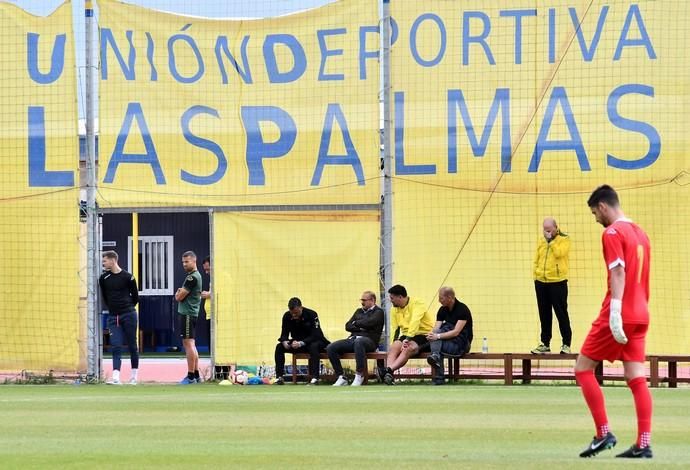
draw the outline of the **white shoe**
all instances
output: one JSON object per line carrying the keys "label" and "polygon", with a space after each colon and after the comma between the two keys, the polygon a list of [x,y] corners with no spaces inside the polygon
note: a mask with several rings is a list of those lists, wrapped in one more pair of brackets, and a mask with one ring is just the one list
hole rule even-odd
{"label": "white shoe", "polygon": [[120,380],[118,379],[111,379],[106,382],[107,385],[120,385],[122,384]]}
{"label": "white shoe", "polygon": [[138,383],[137,379],[135,378],[131,378],[129,382],[127,383],[130,385],[137,385]]}
{"label": "white shoe", "polygon": [[319,384],[320,380],[317,378],[312,378],[308,384],[306,385],[311,386],[315,386]]}
{"label": "white shoe", "polygon": [[348,381],[342,374],[341,376],[339,376],[337,380],[333,385],[334,386],[347,386],[349,382]]}
{"label": "white shoe", "polygon": [[362,375],[356,374],[351,386],[362,386],[364,381],[364,377]]}

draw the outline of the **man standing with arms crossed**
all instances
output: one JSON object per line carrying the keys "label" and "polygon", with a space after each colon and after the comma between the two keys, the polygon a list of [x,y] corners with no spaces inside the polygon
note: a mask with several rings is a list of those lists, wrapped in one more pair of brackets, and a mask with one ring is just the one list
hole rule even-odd
{"label": "man standing with arms crossed", "polygon": [[113,372],[112,377],[108,384],[120,385],[121,353],[124,339],[126,339],[130,353],[131,367],[131,376],[129,384],[136,385],[138,380],[138,372],[139,358],[136,333],[138,324],[135,306],[138,302],[138,288],[134,276],[121,268],[118,263],[118,254],[114,251],[107,251],[102,253],[102,264],[105,272],[99,277],[99,284],[103,299],[109,310],[108,323],[108,329],[110,333],[113,359]]}
{"label": "man standing with arms crossed", "polygon": [[597,433],[590,445],[580,453],[580,457],[591,457],[606,449],[613,448],[618,441],[610,431],[603,394],[593,372],[600,361],[623,360],[624,376],[633,395],[637,417],[638,431],[636,443],[626,451],[616,456],[623,458],[653,458],[650,444],[652,405],[651,395],[647,386],[645,366],[645,342],[649,321],[648,301],[649,297],[650,243],[644,231],[624,215],[621,209],[617,193],[608,184],[597,188],[590,196],[588,204],[597,221],[606,228],[602,236],[603,253],[608,275],[608,288],[600,312],[583,344],[575,366],[575,375],[594,420]]}
{"label": "man standing with arms crossed", "polygon": [[184,285],[175,292],[175,299],[178,303],[178,326],[182,340],[186,355],[188,370],[187,376],[179,382],[183,385],[192,384],[201,382],[198,366],[198,354],[195,343],[195,328],[200,309],[202,281],[201,276],[197,269],[197,255],[192,251],[185,251],[182,256],[182,264],[186,274]]}

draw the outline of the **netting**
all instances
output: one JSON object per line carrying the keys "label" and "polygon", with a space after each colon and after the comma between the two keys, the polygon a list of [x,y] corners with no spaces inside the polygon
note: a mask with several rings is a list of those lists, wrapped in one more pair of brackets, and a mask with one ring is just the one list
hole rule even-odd
{"label": "netting", "polygon": [[85,259],[79,255],[82,241],[79,220],[79,186],[75,64],[71,4],[64,5],[48,18],[32,16],[14,5],[0,2],[0,21],[3,26],[0,36],[0,97],[4,109],[0,117],[0,204],[4,217],[3,228],[0,232],[0,245],[3,249],[3,299],[0,309],[0,371],[15,373],[25,370],[43,374],[51,370],[73,372],[83,368],[86,356],[84,341],[86,337],[85,313]]}
{"label": "netting", "polygon": [[[577,351],[604,298],[606,280],[600,241],[601,227],[596,224],[585,201],[596,186],[607,183],[619,189],[624,211],[647,231],[653,244],[651,309],[652,322],[648,339],[648,352],[684,352],[688,321],[687,293],[682,293],[690,275],[686,243],[673,244],[671,232],[685,232],[688,218],[688,182],[682,111],[688,102],[687,81],[681,78],[688,55],[678,44],[684,34],[682,5],[676,2],[575,2],[434,2],[419,4],[394,2],[391,9],[399,30],[392,57],[392,85],[395,93],[396,137],[395,217],[395,279],[407,283],[408,290],[435,305],[435,291],[442,285],[453,285],[475,315],[475,338],[487,337],[490,351],[527,351],[539,343],[539,319],[533,282],[532,264],[544,217],[553,217],[572,240],[568,281],[570,319],[573,330],[573,349]],[[560,347],[560,336],[554,316],[552,349]]]}
{"label": "netting", "polygon": [[[645,229],[652,240],[651,323],[647,348],[650,354],[682,354],[690,327],[690,249],[687,242],[689,176],[684,113],[689,101],[686,5],[675,1],[616,2],[539,0],[390,2],[393,27],[389,84],[383,83],[379,56],[382,3],[370,1],[223,2],[102,0],[95,4],[98,28],[93,47],[97,51],[99,155],[97,182],[103,249],[117,249],[125,269],[136,269],[142,295],[140,323],[144,353],[179,348],[172,295],[183,279],[179,256],[188,249],[210,258],[214,316],[197,343],[220,363],[269,364],[287,299],[296,295],[321,314],[327,337],[338,340],[362,290],[379,290],[381,254],[392,254],[393,279],[436,311],[438,288],[449,284],[475,314],[475,352],[486,337],[490,352],[526,352],[540,341],[532,268],[543,219],[552,216],[571,239],[568,304],[576,352],[606,293],[599,227],[585,204],[589,193],[604,182],[618,188],[625,213]],[[0,93],[5,109],[0,119],[1,201],[8,222],[0,235],[10,279],[1,315],[0,370],[84,370],[86,330],[86,228],[78,219],[79,190],[86,186],[78,170],[78,107],[85,108],[84,81],[74,79],[85,58],[83,3],[63,5],[51,14],[48,6],[31,5],[37,18],[3,1]],[[381,155],[392,152],[392,199],[392,245],[381,241]],[[390,148],[380,148],[385,85],[390,85],[394,120]],[[554,318],[552,349],[557,349],[561,338]],[[140,213],[136,232],[132,212]]]}
{"label": "netting", "polygon": [[[325,316],[324,323],[336,340],[345,335],[344,324],[360,293],[338,294],[351,277],[364,273],[357,289],[378,289],[379,119],[377,5],[371,2],[339,2],[319,9],[282,16],[277,2],[265,2],[262,11],[247,5],[233,9],[223,2],[204,6],[204,19],[105,1],[99,3],[101,57],[99,201],[102,210],[136,208],[152,211],[165,206],[170,220],[184,220],[183,210],[214,208],[211,232],[203,224],[174,233],[173,264],[186,248],[211,255],[213,270],[212,324],[201,326],[216,331],[209,342],[201,335],[196,344],[214,351],[215,363],[270,364],[288,298],[296,295]],[[143,297],[141,320],[157,339],[156,344],[175,343],[174,336],[154,331],[168,328],[173,302],[152,303]],[[106,213],[104,237],[114,242],[122,238]],[[147,2],[146,6],[179,13],[185,6]],[[164,235],[164,227],[149,225],[147,236]],[[214,249],[204,252],[210,238]]]}

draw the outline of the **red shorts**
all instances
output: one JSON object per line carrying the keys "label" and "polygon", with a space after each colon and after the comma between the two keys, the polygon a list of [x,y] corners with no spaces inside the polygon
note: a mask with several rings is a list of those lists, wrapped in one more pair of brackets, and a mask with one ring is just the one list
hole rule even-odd
{"label": "red shorts", "polygon": [[643,324],[623,323],[623,329],[628,339],[627,344],[621,344],[616,342],[610,330],[608,319],[598,318],[593,324],[580,350],[581,354],[593,360],[598,361],[607,360],[611,362],[617,360],[635,362],[645,362],[645,347],[646,335],[648,328],[648,324]]}

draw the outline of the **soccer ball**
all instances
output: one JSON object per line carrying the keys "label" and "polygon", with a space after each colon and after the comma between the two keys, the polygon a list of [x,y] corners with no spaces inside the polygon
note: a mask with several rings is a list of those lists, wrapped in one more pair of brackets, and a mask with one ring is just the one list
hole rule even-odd
{"label": "soccer ball", "polygon": [[246,371],[242,370],[234,370],[236,371],[232,372],[231,378],[233,383],[239,385],[244,385],[247,383],[248,379],[248,375]]}

